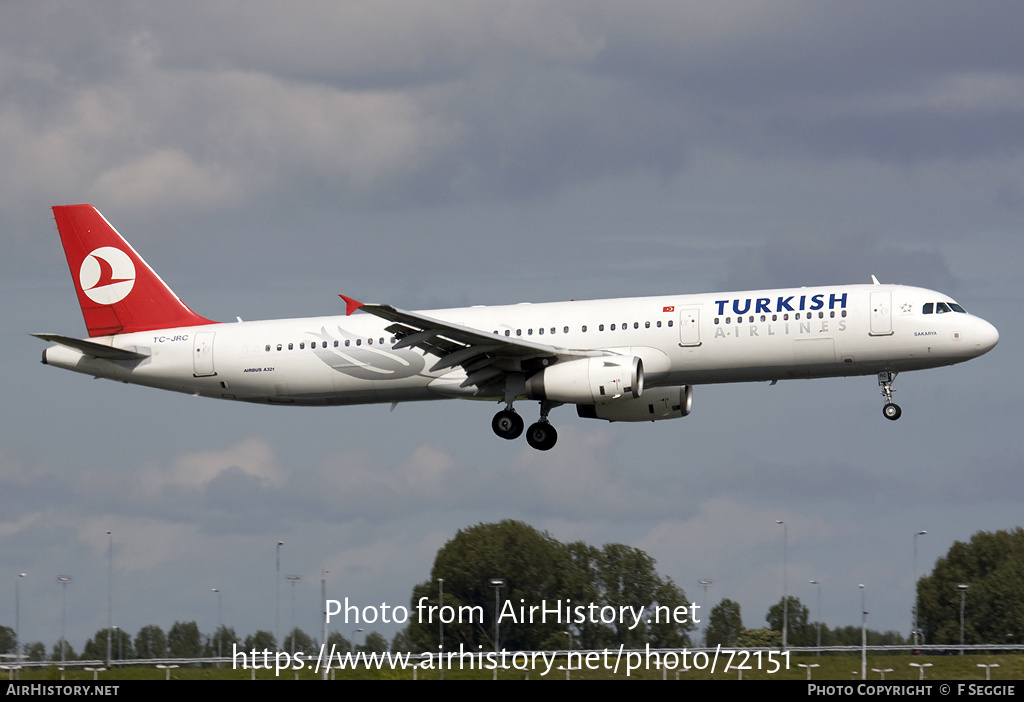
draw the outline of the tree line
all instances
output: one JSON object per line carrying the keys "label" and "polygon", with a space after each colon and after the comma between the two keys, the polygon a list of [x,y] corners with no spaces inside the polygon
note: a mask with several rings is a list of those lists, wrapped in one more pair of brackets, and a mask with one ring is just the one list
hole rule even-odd
{"label": "tree line", "polygon": [[[235,646],[247,652],[253,650],[262,651],[311,652],[319,648],[319,642],[297,627],[284,637],[280,648],[273,633],[262,630],[241,639],[231,627],[221,626],[211,635],[202,634],[195,621],[181,622],[176,621],[166,634],[158,625],[143,626],[133,639],[129,633],[115,627],[110,642],[110,660],[177,658],[206,658],[232,655]],[[107,642],[110,631],[104,627],[87,641],[80,653],[69,644],[59,638],[48,655],[44,643],[37,641],[24,644],[21,651],[28,661],[40,661],[107,660]],[[343,654],[351,651],[382,652],[388,649],[388,642],[382,634],[374,631],[367,634],[364,643],[355,646],[339,632],[330,632],[327,644]],[[14,654],[16,646],[15,631],[5,626],[0,626],[0,654]]]}
{"label": "tree line", "polygon": [[[654,560],[642,550],[622,544],[607,544],[600,548],[578,541],[565,544],[523,522],[507,520],[498,523],[480,524],[459,531],[437,552],[429,579],[413,587],[409,611],[433,607],[437,618],[415,617],[388,643],[383,635],[372,631],[355,651],[436,651],[442,634],[444,650],[492,651],[496,642],[505,650],[598,649],[611,646],[673,648],[692,646],[686,594],[673,581],[658,574]],[[967,543],[957,542],[916,585],[921,644],[958,644],[962,633],[965,644],[1024,644],[1024,528],[1009,531],[979,532]],[[145,626],[134,636],[115,628],[110,650],[112,659],[209,657],[230,654],[234,645],[249,650],[312,651],[320,644],[297,628],[278,645],[272,633],[260,631],[241,639],[232,628],[221,626],[211,635],[203,635],[195,622],[176,622],[166,634],[156,625]],[[780,646],[784,610],[788,610],[787,644],[793,646],[826,646],[860,645],[862,629],[855,625],[831,628],[809,619],[809,610],[793,596],[772,605],[761,628],[744,629],[739,604],[725,598],[709,612],[705,643],[712,646]],[[108,630],[100,629],[79,654],[59,640],[50,653],[50,660],[106,660]],[[543,604],[568,610],[569,617],[523,620],[519,613]],[[869,645],[898,645],[912,639],[894,631],[867,631]],[[0,626],[0,653],[14,653],[13,629]],[[31,661],[47,659],[43,642],[32,642],[22,649]],[[351,642],[335,631],[326,642],[342,653],[353,650]],[[440,623],[441,606],[452,612],[472,613],[471,617]],[[572,620],[577,606],[592,607],[583,621]],[[592,619],[594,610],[615,612],[611,619]],[[498,633],[493,623],[502,616]]]}

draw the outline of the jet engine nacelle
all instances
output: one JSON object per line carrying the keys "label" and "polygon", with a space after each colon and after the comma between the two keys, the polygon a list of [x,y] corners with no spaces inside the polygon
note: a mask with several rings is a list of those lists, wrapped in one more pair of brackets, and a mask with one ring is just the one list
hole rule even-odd
{"label": "jet engine nacelle", "polygon": [[580,403],[602,405],[606,403],[619,402],[639,398],[643,392],[644,376],[642,360],[637,357],[615,356],[601,356],[557,363],[531,376],[526,382],[526,394],[529,399],[544,400],[576,404]]}
{"label": "jet engine nacelle", "polygon": [[692,406],[692,386],[685,385],[676,387],[658,388],[648,391],[642,398],[636,399],[632,398],[609,404],[577,404],[578,415],[583,418],[604,419],[611,422],[622,421],[628,422],[651,421],[684,417],[689,414]]}

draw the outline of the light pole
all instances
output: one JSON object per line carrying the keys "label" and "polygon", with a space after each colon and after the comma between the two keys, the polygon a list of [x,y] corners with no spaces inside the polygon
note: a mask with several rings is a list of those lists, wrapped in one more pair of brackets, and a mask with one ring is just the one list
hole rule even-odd
{"label": "light pole", "polygon": [[[330,572],[322,567],[321,572],[321,590],[322,594],[321,599],[324,608],[322,612],[323,620],[323,640],[322,644],[326,647],[328,636],[327,609],[326,596],[326,575]],[[323,671],[323,680],[327,680],[327,670],[329,666],[324,666]]]}
{"label": "light pole", "polygon": [[107,530],[108,540],[108,623],[106,659],[106,664],[109,669],[111,664],[112,632],[113,634],[112,617],[112,577],[113,555],[113,549],[112,532]]}
{"label": "light pole", "polygon": [[860,583],[859,588],[861,589],[862,603],[861,609],[862,613],[862,657],[861,680],[866,680],[866,674],[867,670],[866,665],[866,625],[867,613],[865,599],[865,585]]}
{"label": "light pole", "polygon": [[570,680],[570,674],[571,664],[573,645],[573,636],[571,630],[567,630],[564,632],[568,637],[568,643],[569,643],[567,659],[565,668],[566,672],[566,680]]}
{"label": "light pole", "polygon": [[933,664],[929,663],[925,663],[921,664],[917,663],[909,663],[910,667],[915,667],[919,669],[919,680],[924,680],[924,676],[925,668],[933,666]]}
{"label": "light pole", "polygon": [[962,656],[964,652],[963,648],[964,646],[964,636],[965,598],[969,585],[965,583],[961,583],[956,586],[961,595],[960,612],[960,655]]}
{"label": "light pole", "polygon": [[913,638],[914,646],[918,646],[918,606],[919,604],[917,582],[918,578],[917,559],[917,536],[926,535],[928,531],[922,530],[914,533],[913,538],[913,560],[914,576],[913,585],[914,591],[913,614]]}
{"label": "light pole", "polygon": [[218,603],[218,627],[217,632],[215,635],[217,639],[217,653],[218,657],[222,657],[222,636],[223,632],[222,607],[222,596],[219,588],[211,588],[211,591],[217,595]]}
{"label": "light pole", "polygon": [[812,668],[816,668],[819,667],[819,664],[808,664],[798,663],[797,666],[806,668],[807,672],[807,680],[812,680],[811,676]]}
{"label": "light pole", "polygon": [[[703,578],[698,581],[704,592],[704,603],[705,613],[708,614],[707,605],[707,589],[713,584],[713,580],[709,578]],[[706,635],[709,617],[705,616],[704,635],[704,645],[707,646]]]}
{"label": "light pole", "polygon": [[21,645],[20,632],[20,579],[27,577],[27,573],[22,572],[18,574],[16,581],[16,611],[15,644],[15,661],[17,664],[18,660],[17,654],[21,651],[24,651]]}
{"label": "light pole", "polygon": [[71,576],[65,575],[58,575],[57,578],[62,587],[62,624],[61,647],[62,675],[62,680],[64,675],[63,670],[65,666],[66,658],[66,639],[65,635],[66,627],[66,586],[71,580]]}
{"label": "light pole", "polygon": [[[816,586],[817,592],[817,620],[816,624],[817,634],[817,641],[816,645],[820,650],[821,644],[821,582],[811,579],[809,583]],[[818,656],[820,657],[822,651],[818,650]]]}
{"label": "light pole", "polygon": [[884,681],[886,672],[893,672],[893,669],[887,669],[871,668],[872,672],[876,672],[880,674],[880,678]]}
{"label": "light pole", "polygon": [[275,637],[277,642],[281,642],[280,636],[279,621],[280,617],[279,604],[280,574],[280,549],[284,542],[279,540],[276,544],[275,553],[276,572],[275,579]]}
{"label": "light pole", "polygon": [[493,680],[497,680],[497,668],[499,635],[500,607],[499,597],[500,589],[506,584],[506,580],[502,578],[493,578],[488,582],[495,590],[495,601],[494,644],[495,664]]}
{"label": "light pole", "polygon": [[[443,614],[439,616],[439,643],[440,661],[443,661],[444,649],[444,624]],[[439,613],[443,612],[443,605],[444,591],[443,586],[444,582],[444,578],[438,578],[439,598]],[[444,681],[444,669],[443,664],[439,666],[439,679]]]}
{"label": "light pole", "polygon": [[786,649],[788,640],[788,527],[783,520],[776,520],[776,523],[783,526],[784,532],[784,566],[783,611],[782,647]]}
{"label": "light pole", "polygon": [[297,582],[301,580],[300,576],[292,574],[285,577],[291,584],[291,618],[292,630],[290,634],[291,638],[291,654],[294,658],[295,648],[295,586]]}
{"label": "light pole", "polygon": [[977,667],[986,669],[986,681],[990,680],[990,669],[992,668],[999,667],[999,664],[977,664]]}

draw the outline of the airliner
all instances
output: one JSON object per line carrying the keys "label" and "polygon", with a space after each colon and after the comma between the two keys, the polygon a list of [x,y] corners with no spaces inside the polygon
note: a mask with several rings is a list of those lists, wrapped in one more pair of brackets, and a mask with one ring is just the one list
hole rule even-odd
{"label": "airliner", "polygon": [[490,401],[505,405],[492,419],[495,435],[511,441],[523,434],[525,424],[513,403],[526,400],[539,402],[539,419],[525,431],[529,446],[544,451],[553,448],[558,437],[548,413],[560,405],[575,405],[579,416],[616,422],[660,421],[689,415],[694,385],[876,375],[884,399],[883,416],[895,421],[903,412],[891,399],[897,373],[956,364],[984,354],[998,344],[998,330],[944,294],[925,289],[879,283],[830,286],[411,311],[384,304],[365,304],[344,295],[345,315],[263,321],[213,322],[188,308],[93,206],[81,204],[52,207],[88,332],[89,339],[42,333],[33,335],[53,344],[43,351],[42,363],[97,377],[207,397],[277,405],[350,405],[459,398]]}

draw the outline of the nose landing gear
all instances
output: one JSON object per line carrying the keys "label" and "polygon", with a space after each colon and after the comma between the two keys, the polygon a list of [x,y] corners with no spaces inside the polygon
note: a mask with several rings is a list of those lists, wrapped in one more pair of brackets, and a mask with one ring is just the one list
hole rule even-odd
{"label": "nose landing gear", "polygon": [[898,404],[892,403],[892,394],[894,390],[894,384],[897,373],[889,371],[878,372],[878,384],[882,388],[881,393],[886,401],[883,407],[883,414],[886,418],[894,421],[900,418],[902,411]]}

